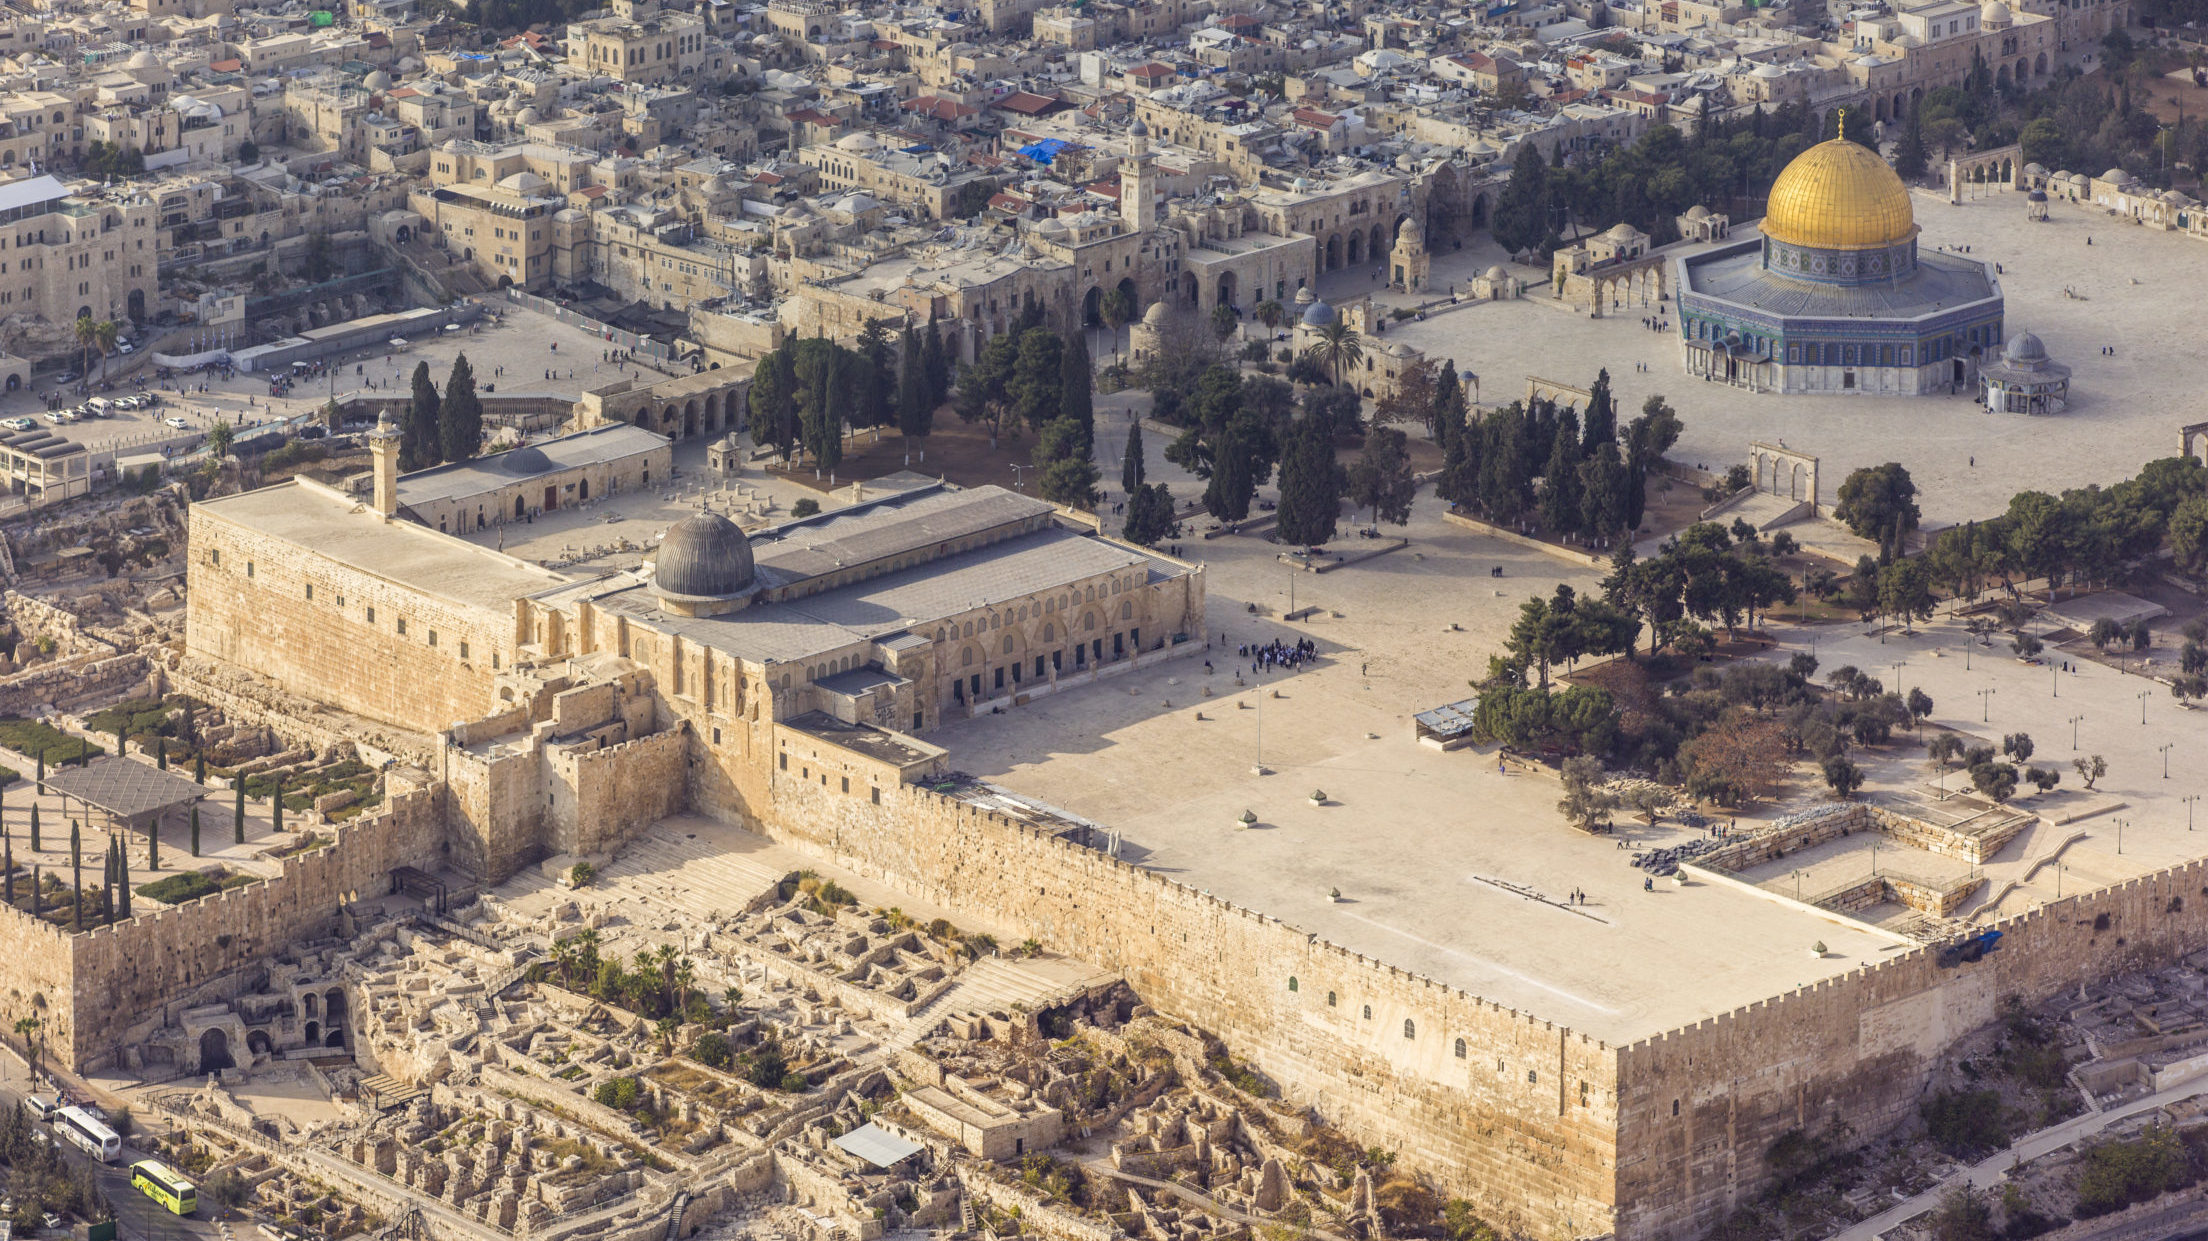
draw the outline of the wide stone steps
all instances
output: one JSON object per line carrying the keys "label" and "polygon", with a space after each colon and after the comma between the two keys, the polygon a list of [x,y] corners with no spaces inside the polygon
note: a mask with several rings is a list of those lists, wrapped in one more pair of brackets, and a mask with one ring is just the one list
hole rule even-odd
{"label": "wide stone steps", "polygon": [[1031,1010],[1046,1007],[1067,995],[1102,982],[1109,976],[1084,964],[1060,958],[1030,962],[990,956],[979,961],[962,973],[955,984],[920,1010],[890,1042],[891,1052],[906,1050],[928,1033],[945,1017],[969,1013],[1012,1012],[1017,1005]]}

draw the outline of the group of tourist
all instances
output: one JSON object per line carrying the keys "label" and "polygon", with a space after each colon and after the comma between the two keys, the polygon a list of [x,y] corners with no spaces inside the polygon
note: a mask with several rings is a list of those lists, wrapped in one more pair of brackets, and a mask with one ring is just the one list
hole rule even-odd
{"label": "group of tourist", "polygon": [[1269,643],[1257,645],[1244,644],[1238,647],[1238,655],[1251,661],[1251,671],[1255,673],[1270,669],[1283,668],[1296,671],[1303,663],[1315,658],[1316,646],[1309,638],[1298,638],[1292,645],[1277,639]]}
{"label": "group of tourist", "polygon": [[1670,330],[1668,320],[1657,316],[1644,316],[1642,320],[1644,328],[1656,332],[1662,332]]}

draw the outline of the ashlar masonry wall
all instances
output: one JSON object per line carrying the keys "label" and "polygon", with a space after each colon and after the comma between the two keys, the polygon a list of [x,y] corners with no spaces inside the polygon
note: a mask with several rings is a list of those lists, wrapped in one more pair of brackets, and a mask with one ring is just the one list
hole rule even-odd
{"label": "ashlar masonry wall", "polygon": [[493,706],[493,681],[498,667],[512,668],[516,636],[513,615],[460,606],[334,561],[306,547],[260,534],[197,504],[190,510],[186,648],[194,655],[251,670],[286,690],[404,728],[432,731],[481,716]]}
{"label": "ashlar masonry wall", "polygon": [[1618,1054],[1619,1237],[1643,1241],[1694,1238],[1756,1191],[1767,1174],[1763,1153],[1789,1129],[1826,1136],[1845,1147],[1912,1118],[1932,1068],[1952,1041],[1996,1019],[2009,996],[2030,1005],[2086,982],[2165,962],[2208,946],[2208,862],[2196,861],[2097,892],[2071,897],[1992,925],[2003,937],[1980,961],[1943,964],[1937,948],[1923,948],[1622,1048]]}
{"label": "ashlar masonry wall", "polygon": [[[293,943],[327,934],[336,927],[339,908],[357,895],[387,892],[391,871],[401,866],[434,868],[439,862],[443,832],[436,791],[429,789],[392,791],[383,810],[337,827],[334,844],[283,860],[281,876],[79,934],[63,935],[69,1003],[61,1007],[81,1017],[65,1039],[58,1030],[48,1032],[49,1047],[72,1068],[95,1067],[108,1062],[117,1050],[113,1040],[139,1017],[198,984],[251,965]],[[0,945],[21,939],[34,976],[44,963],[45,942],[27,914],[0,909]]]}
{"label": "ashlar masonry wall", "polygon": [[772,835],[951,908],[1015,924],[1053,948],[1120,972],[1146,998],[1219,1034],[1278,1083],[1285,1094],[1439,1175],[1450,1193],[1467,1197],[1495,1223],[1549,1237],[1595,1236],[1612,1230],[1618,1053],[1599,1041],[1345,950],[1306,932],[949,797],[908,786],[847,794],[808,781],[779,782],[761,826]]}

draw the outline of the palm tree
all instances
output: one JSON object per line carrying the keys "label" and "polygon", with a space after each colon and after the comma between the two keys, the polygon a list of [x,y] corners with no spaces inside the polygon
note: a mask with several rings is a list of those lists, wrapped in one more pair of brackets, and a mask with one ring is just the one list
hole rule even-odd
{"label": "palm tree", "polygon": [[[29,1062],[29,1073],[34,1082],[38,1075],[40,1051],[43,1041],[40,1018],[33,1015],[20,1018],[14,1023],[14,1031],[23,1038]],[[34,908],[37,900],[34,886]]]}
{"label": "palm tree", "polygon": [[1363,352],[1360,338],[1347,322],[1338,318],[1316,328],[1317,339],[1305,352],[1306,358],[1328,369],[1336,386],[1340,386],[1344,367],[1353,367],[1363,360]]}
{"label": "palm tree", "polygon": [[90,351],[97,345],[99,334],[98,322],[87,313],[77,318],[74,325],[75,338],[80,347],[81,353],[79,374],[88,374],[90,369],[89,362]]}
{"label": "palm tree", "polygon": [[1287,308],[1277,300],[1267,299],[1260,302],[1253,310],[1254,317],[1267,328],[1269,334],[1275,331],[1288,317]]}
{"label": "palm tree", "polygon": [[1099,316],[1111,333],[1115,363],[1119,354],[1119,329],[1134,317],[1133,299],[1124,288],[1114,288],[1100,299]]}
{"label": "palm tree", "polygon": [[102,320],[96,323],[94,330],[94,347],[102,356],[102,377],[104,381],[105,363],[113,353],[120,335],[120,324],[113,320]]}

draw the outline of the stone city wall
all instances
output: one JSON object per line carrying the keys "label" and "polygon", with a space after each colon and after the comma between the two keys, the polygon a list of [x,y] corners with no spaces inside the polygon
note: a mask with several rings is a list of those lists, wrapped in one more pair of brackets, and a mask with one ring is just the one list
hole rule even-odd
{"label": "stone city wall", "polygon": [[0,680],[0,716],[32,717],[44,708],[69,706],[81,701],[110,701],[130,696],[129,690],[146,680],[149,661],[141,651],[121,654],[99,653],[42,665]]}
{"label": "stone city wall", "polygon": [[1052,948],[1116,971],[1151,1002],[1219,1034],[1272,1078],[1289,1098],[1404,1156],[1499,1225],[1561,1236],[1595,1235],[1610,1230],[1615,1161],[1616,1051],[1599,1041],[1327,943],[1309,933],[951,798],[908,786],[885,789],[879,806],[860,788],[848,796],[810,781],[776,781],[763,831],[956,911],[1019,928]]}
{"label": "stone city wall", "polygon": [[512,614],[454,604],[224,519],[205,506],[193,506],[190,518],[186,648],[194,655],[251,670],[279,686],[402,728],[432,731],[482,715],[493,706],[494,663],[512,667],[516,634]]}
{"label": "stone city wall", "polygon": [[[433,870],[441,860],[442,829],[435,790],[397,787],[397,780],[386,780],[391,786],[384,809],[334,829],[334,844],[282,860],[281,875],[66,938],[72,1009],[91,1016],[65,1040],[50,1034],[49,1044],[64,1063],[79,1069],[109,1064],[118,1049],[112,1039],[140,1013],[159,1007],[177,993],[280,952],[290,944],[327,934],[336,924],[339,907],[363,894],[379,895],[388,890],[390,872],[403,865]],[[31,921],[15,910],[0,910],[0,926]],[[35,956],[39,940],[24,944],[25,958]]]}
{"label": "stone city wall", "polygon": [[1623,1048],[1618,1053],[1618,1237],[1646,1241],[1696,1237],[1759,1189],[1766,1172],[1763,1155],[1778,1137],[1797,1129],[1849,1146],[1914,1118],[1929,1071],[1954,1040],[1997,1019],[2001,1004],[2013,996],[2028,1004],[2091,981],[2159,964],[2208,946],[2208,861],[2198,861],[2068,899],[1993,924],[2004,938],[1983,960],[1942,967],[1937,947],[1919,948]]}
{"label": "stone city wall", "polygon": [[565,786],[568,797],[555,799],[550,818],[552,853],[582,855],[610,853],[625,843],[639,828],[684,810],[689,733],[686,725],[596,751],[554,748],[546,755],[552,781]]}

